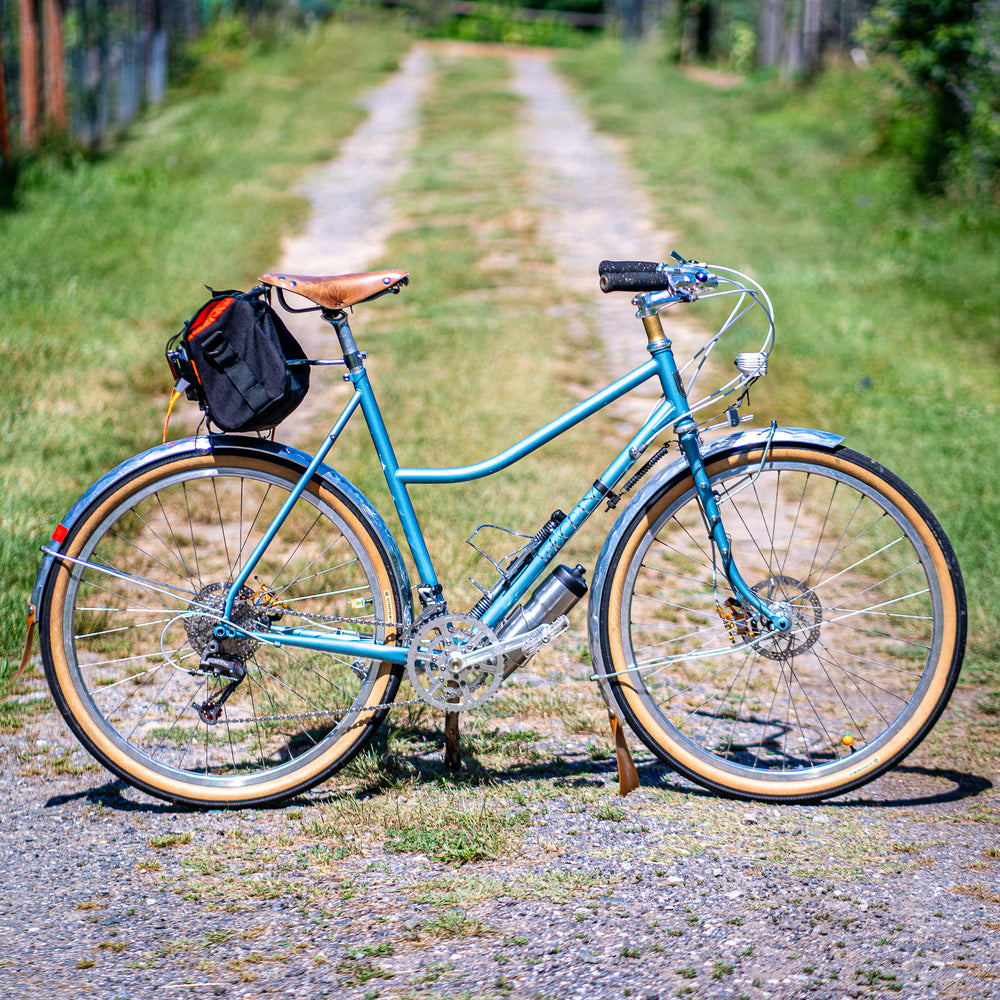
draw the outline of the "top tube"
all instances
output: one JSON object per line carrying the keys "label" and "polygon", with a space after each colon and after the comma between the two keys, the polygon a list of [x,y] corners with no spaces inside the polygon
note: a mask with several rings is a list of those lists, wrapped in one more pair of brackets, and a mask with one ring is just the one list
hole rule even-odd
{"label": "top tube", "polygon": [[404,484],[445,484],[465,482],[485,477],[508,467],[587,418],[611,402],[648,380],[658,372],[656,359],[650,359],[638,368],[620,378],[599,392],[580,403],[519,442],[492,457],[471,465],[452,468],[397,468],[394,479]]}

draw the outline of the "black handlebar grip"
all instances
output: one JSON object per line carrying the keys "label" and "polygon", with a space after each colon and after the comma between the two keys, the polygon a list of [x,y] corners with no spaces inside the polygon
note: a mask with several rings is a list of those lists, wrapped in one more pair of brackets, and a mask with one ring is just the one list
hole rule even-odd
{"label": "black handlebar grip", "polygon": [[618,273],[646,273],[656,271],[660,266],[658,262],[641,261],[620,261],[604,260],[599,264],[598,271],[599,275]]}
{"label": "black handlebar grip", "polygon": [[600,288],[605,293],[617,291],[646,292],[671,289],[672,285],[668,274],[661,271],[642,271],[625,273],[611,272],[600,275]]}

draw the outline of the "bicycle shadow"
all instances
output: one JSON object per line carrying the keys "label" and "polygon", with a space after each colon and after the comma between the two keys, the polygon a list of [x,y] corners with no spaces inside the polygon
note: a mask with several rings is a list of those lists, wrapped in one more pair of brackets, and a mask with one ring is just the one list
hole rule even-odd
{"label": "bicycle shadow", "polygon": [[[445,769],[442,750],[426,748],[440,743],[440,735],[433,730],[410,732],[423,744],[410,752],[388,751],[387,737],[380,734],[367,754],[367,780],[352,776],[352,788],[338,788],[336,774],[328,783],[271,807],[276,809],[334,803],[345,798],[368,799],[393,792],[404,780],[418,786],[440,785],[443,781],[455,787],[514,786],[522,783],[550,780],[556,788],[604,788],[617,786],[617,768],[614,758],[597,759],[585,754],[555,755],[551,760],[526,762],[495,767],[483,762],[474,750],[463,746],[462,767],[454,773]],[[957,769],[902,764],[862,789],[814,804],[824,808],[907,808],[937,806],[973,799],[995,788],[990,778]],[[43,808],[56,808],[80,801],[115,812],[174,815],[210,811],[202,808],[159,801],[137,791],[119,778],[111,778],[100,785],[50,797]],[[637,761],[641,787],[673,792],[696,799],[722,799],[719,795],[697,785],[657,761]],[[891,786],[902,778],[905,785],[915,780],[932,788],[895,792]]]}
{"label": "bicycle shadow", "polygon": [[[485,785],[510,786],[532,781],[549,780],[557,787],[579,788],[618,787],[617,766],[613,754],[598,760],[587,754],[557,755],[548,761],[533,761],[496,767],[484,762],[476,751],[463,744],[462,767],[457,773],[445,770],[442,751],[396,755],[396,774],[388,772],[367,786],[353,790],[357,798],[371,797],[391,790],[401,778],[407,778],[417,784],[440,785],[443,780],[457,787],[478,787]],[[870,784],[847,794],[812,805],[839,808],[905,808],[938,806],[973,799],[992,790],[995,784],[986,776],[952,768],[903,763]],[[719,799],[723,797],[690,781],[658,761],[637,761],[641,787],[659,789],[701,799]],[[429,742],[440,741],[440,734],[429,730],[416,733],[411,730],[411,735],[418,735]],[[931,787],[896,791],[891,787],[901,779],[908,785],[917,784]]]}
{"label": "bicycle shadow", "polygon": [[94,787],[52,796],[44,803],[44,808],[58,808],[74,802],[85,801],[91,805],[125,813],[132,812],[150,814],[182,814],[196,810],[183,806],[161,801],[143,796],[140,800],[127,797],[125,793],[134,791],[127,783],[117,778],[111,778],[103,784]]}
{"label": "bicycle shadow", "polygon": [[[409,757],[419,783],[440,783],[443,777],[456,785],[477,786],[482,784],[513,785],[522,782],[549,779],[557,786],[582,787],[617,786],[617,767],[613,754],[599,760],[585,754],[557,756],[550,761],[534,761],[494,768],[483,762],[475,751],[463,746],[462,769],[455,774],[444,770],[442,754]],[[995,784],[989,777],[951,767],[936,767],[913,763],[902,763],[868,785],[844,795],[813,804],[817,806],[839,808],[906,808],[939,806],[973,799],[992,790]],[[641,787],[661,789],[700,799],[719,799],[723,797],[692,782],[657,760],[636,761]],[[909,787],[897,791],[893,786],[901,783]]]}
{"label": "bicycle shadow", "polygon": [[[935,806],[973,799],[993,789],[995,784],[987,777],[950,768],[935,768],[911,765],[900,765],[868,786],[847,794],[804,806],[831,808],[888,808],[892,809]],[[721,799],[726,798],[689,781],[657,762],[637,763],[641,787],[651,787],[700,799]],[[898,775],[918,776],[936,784],[945,783],[951,787],[923,793],[894,794],[891,790],[879,795],[878,790]],[[608,776],[602,781],[580,776],[569,782],[553,773],[554,780],[575,786],[596,785],[617,784],[617,768],[612,761],[603,766],[591,764],[590,771]],[[539,775],[529,769],[521,772],[508,770],[506,774],[495,774],[493,780],[515,782],[544,776],[544,770]]]}

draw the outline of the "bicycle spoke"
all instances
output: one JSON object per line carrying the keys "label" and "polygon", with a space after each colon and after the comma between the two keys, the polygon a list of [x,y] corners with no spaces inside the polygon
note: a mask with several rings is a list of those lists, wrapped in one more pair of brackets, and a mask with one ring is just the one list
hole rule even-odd
{"label": "bicycle spoke", "polygon": [[[402,668],[393,670],[391,682],[376,686],[380,672],[358,655],[331,655],[283,644],[278,623],[287,614],[324,634],[353,629],[357,635],[378,638],[386,620],[381,566],[328,500],[306,491],[252,571],[260,586],[243,588],[232,600],[233,637],[213,637],[225,607],[231,582],[269,529],[294,484],[281,469],[208,466],[204,470],[164,475],[136,492],[123,492],[120,506],[68,564],[66,664],[88,713],[107,736],[108,756],[127,773],[133,762],[167,781],[189,785],[192,800],[211,782],[235,782],[232,793],[253,800],[253,785],[275,773],[291,788],[345,759],[375,731],[378,691],[393,695]],[[339,757],[324,757],[330,746],[342,747]],[[365,611],[351,615],[351,604]]]}

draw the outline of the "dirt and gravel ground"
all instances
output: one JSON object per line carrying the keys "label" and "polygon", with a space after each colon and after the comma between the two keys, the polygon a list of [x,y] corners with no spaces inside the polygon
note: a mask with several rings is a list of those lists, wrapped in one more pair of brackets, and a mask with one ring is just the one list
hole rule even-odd
{"label": "dirt and gravel ground", "polygon": [[[0,738],[0,879],[0,995],[7,997],[458,997],[813,997],[1000,998],[1000,864],[997,726],[975,716],[975,691],[961,689],[932,737],[905,765],[856,794],[816,807],[774,807],[724,801],[705,794],[637,753],[642,788],[621,801],[597,693],[573,659],[585,638],[577,630],[515,677],[508,705],[521,706],[514,719],[467,727],[467,770],[452,783],[442,777],[440,746],[421,728],[384,751],[391,780],[382,783],[370,765],[279,810],[207,814],[179,810],[136,793],[94,766],[51,712]],[[572,282],[579,272],[572,250],[589,243],[608,256],[663,255],[666,236],[649,227],[640,192],[617,152],[594,136],[569,92],[539,54],[506,53],[513,61],[513,86],[525,100],[524,141],[537,166],[536,210],[549,213],[548,235]],[[355,147],[373,154],[362,173],[366,187],[344,198],[344,185],[359,181],[343,157],[309,187],[324,223],[289,248],[287,266],[306,270],[315,252],[336,271],[376,266],[379,242],[391,228],[391,213],[366,232],[367,206],[384,205],[435,58],[455,51],[421,46],[404,62],[399,75],[370,97],[369,131]],[[335,231],[343,259],[309,234]],[[327,215],[340,200],[351,206],[356,219]],[[600,314],[581,310],[579,321],[601,323]],[[623,243],[608,246],[609,225]]]}

